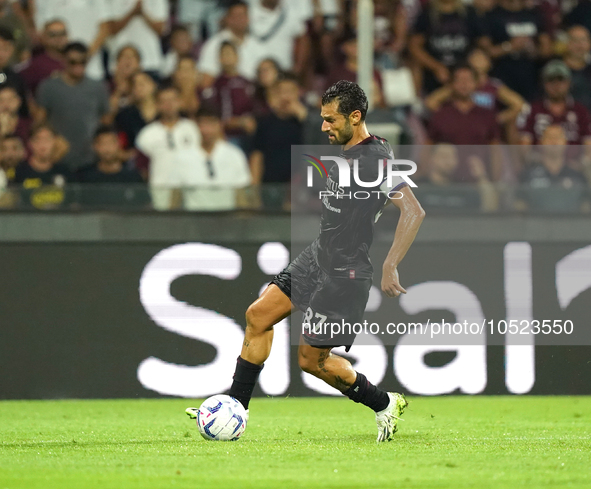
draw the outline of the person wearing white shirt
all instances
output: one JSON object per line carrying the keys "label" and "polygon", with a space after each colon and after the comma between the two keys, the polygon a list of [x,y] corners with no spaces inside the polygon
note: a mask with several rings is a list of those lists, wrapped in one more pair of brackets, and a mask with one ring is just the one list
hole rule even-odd
{"label": "person wearing white shirt", "polygon": [[108,70],[112,71],[115,65],[116,54],[123,46],[134,45],[141,53],[142,67],[145,71],[159,72],[163,63],[163,56],[161,42],[161,37],[165,31],[169,17],[169,3],[165,0],[109,0],[112,15],[114,19],[111,24],[111,31],[113,36],[108,43],[110,58],[110,66]]}
{"label": "person wearing white shirt", "polygon": [[207,87],[212,85],[217,77],[221,74],[220,55],[220,49],[223,43],[228,41],[237,46],[239,59],[238,73],[248,80],[255,80],[258,65],[263,58],[262,49],[257,40],[248,33],[249,23],[248,5],[243,2],[239,2],[229,7],[224,19],[225,29],[212,36],[202,47],[198,62],[198,68],[202,75],[202,86]]}
{"label": "person wearing white shirt", "polygon": [[107,0],[29,0],[29,9],[32,13],[37,32],[42,32],[49,21],[59,19],[65,23],[70,42],[81,42],[89,48],[89,60],[86,70],[86,74],[89,78],[97,80],[103,79],[105,74],[102,61],[101,50],[110,33],[109,23],[112,17]]}
{"label": "person wearing white shirt", "polygon": [[303,69],[304,49],[298,49],[299,41],[306,32],[306,22],[311,14],[311,9],[304,8],[296,2],[284,0],[249,0],[250,8],[250,34],[256,38],[261,47],[261,59],[271,58],[277,61],[284,70],[298,73]]}
{"label": "person wearing white shirt", "polygon": [[202,148],[206,162],[208,177],[207,182],[204,182],[192,201],[194,210],[211,211],[226,211],[236,209],[237,205],[238,192],[251,184],[251,175],[247,159],[244,153],[240,148],[224,139],[223,126],[220,116],[215,111],[202,108],[197,115],[197,121],[202,137]]}
{"label": "person wearing white shirt", "polygon": [[157,210],[170,210],[173,206],[173,190],[178,189],[182,192],[183,207],[189,210],[195,206],[191,203],[196,197],[197,188],[208,179],[205,157],[201,145],[201,135],[197,124],[189,119],[180,117],[181,103],[180,93],[175,86],[165,86],[158,91],[157,100],[159,119],[147,125],[141,130],[136,139],[136,146],[149,160],[149,183],[153,206]]}

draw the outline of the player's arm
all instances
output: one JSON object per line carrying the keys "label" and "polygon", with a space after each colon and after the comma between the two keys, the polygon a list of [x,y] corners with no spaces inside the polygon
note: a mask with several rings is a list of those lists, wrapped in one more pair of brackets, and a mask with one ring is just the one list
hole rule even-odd
{"label": "player's arm", "polygon": [[[391,248],[384,262],[381,286],[383,292],[390,297],[396,297],[402,293],[406,293],[406,290],[400,285],[397,267],[406,254],[414,240],[423,220],[425,216],[425,212],[409,187],[407,186],[389,200],[400,210],[400,217],[397,226],[393,243]],[[401,192],[403,197],[397,199]]]}

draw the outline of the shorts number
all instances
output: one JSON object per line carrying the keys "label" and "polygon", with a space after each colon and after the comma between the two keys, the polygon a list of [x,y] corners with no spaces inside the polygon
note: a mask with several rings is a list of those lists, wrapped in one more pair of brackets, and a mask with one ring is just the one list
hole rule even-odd
{"label": "shorts number", "polygon": [[[305,313],[304,320],[304,324],[307,325],[310,330],[315,334],[321,334],[322,332],[323,325],[327,318],[327,316],[319,313],[315,313],[309,306]],[[310,321],[315,318],[319,320],[312,325]]]}

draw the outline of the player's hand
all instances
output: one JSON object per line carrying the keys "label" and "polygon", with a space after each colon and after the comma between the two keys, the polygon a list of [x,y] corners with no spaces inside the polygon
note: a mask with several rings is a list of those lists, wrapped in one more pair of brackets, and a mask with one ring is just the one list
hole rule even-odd
{"label": "player's hand", "polygon": [[382,291],[389,297],[398,297],[402,293],[408,292],[400,285],[399,274],[396,266],[389,265],[388,262],[384,263],[382,279],[381,286]]}

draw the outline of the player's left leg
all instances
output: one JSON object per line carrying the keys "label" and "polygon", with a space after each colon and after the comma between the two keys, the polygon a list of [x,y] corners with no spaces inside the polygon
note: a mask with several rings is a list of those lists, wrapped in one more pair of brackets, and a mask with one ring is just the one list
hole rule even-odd
{"label": "player's left leg", "polygon": [[402,394],[385,392],[374,385],[362,374],[355,371],[348,360],[331,352],[332,347],[319,348],[306,344],[302,339],[298,351],[298,360],[300,369],[321,379],[355,402],[362,403],[375,411],[378,430],[377,442],[390,441],[397,430],[398,421],[408,404]]}
{"label": "player's left leg", "polygon": [[302,340],[298,350],[298,360],[300,368],[304,371],[321,379],[354,401],[362,403],[375,411],[380,411],[386,408],[389,403],[387,392],[383,391],[369,382],[364,375],[355,371],[348,360],[331,352],[332,347],[321,348],[309,345]]}

